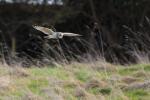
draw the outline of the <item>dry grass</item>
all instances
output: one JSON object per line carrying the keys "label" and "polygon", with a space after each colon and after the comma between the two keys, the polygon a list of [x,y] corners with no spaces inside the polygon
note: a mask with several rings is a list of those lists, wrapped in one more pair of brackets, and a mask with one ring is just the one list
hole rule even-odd
{"label": "dry grass", "polygon": [[53,67],[49,66],[41,68],[33,67],[30,68],[14,67],[13,68],[8,66],[2,67],[0,67],[0,99],[4,100],[8,99],[13,100],[69,100],[105,100],[147,100],[149,99],[145,99],[150,97],[149,90],[150,92],[150,86],[149,81],[147,81],[150,71],[149,69],[150,65],[148,64],[141,64],[126,66],[114,65],[104,62],[99,61],[101,62],[96,61],[98,62],[90,62],[80,63],[74,62],[68,65],[65,64],[61,65],[57,64],[57,66]]}
{"label": "dry grass", "polygon": [[0,79],[0,90],[7,89],[9,87],[10,83],[10,77],[8,76],[1,76]]}

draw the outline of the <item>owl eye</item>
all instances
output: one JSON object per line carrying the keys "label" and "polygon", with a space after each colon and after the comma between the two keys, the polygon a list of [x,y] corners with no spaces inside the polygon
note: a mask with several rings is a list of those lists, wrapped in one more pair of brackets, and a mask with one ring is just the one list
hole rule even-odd
{"label": "owl eye", "polygon": [[62,35],[63,34],[59,34],[60,38]]}

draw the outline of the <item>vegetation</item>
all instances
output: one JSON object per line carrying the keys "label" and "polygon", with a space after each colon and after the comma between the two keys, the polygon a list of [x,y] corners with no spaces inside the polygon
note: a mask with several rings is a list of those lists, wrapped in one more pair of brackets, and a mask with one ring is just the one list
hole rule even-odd
{"label": "vegetation", "polygon": [[[0,0],[0,43],[4,45],[0,45],[0,57],[4,57],[8,60],[7,56],[10,56],[13,51],[12,56],[16,55],[18,57],[30,59],[30,61],[36,58],[40,59],[40,62],[43,55],[50,59],[61,60],[62,54],[59,53],[63,51],[65,56],[67,60],[72,60],[76,59],[79,60],[87,54],[91,54],[93,56],[104,56],[107,61],[112,62],[124,64],[131,63],[137,63],[139,59],[138,60],[138,55],[146,54],[149,59],[149,52],[150,48],[149,43],[149,27],[150,21],[149,17],[150,15],[149,4],[150,4],[149,0],[107,0],[109,1],[103,0],[44,0],[9,0],[13,2],[9,2],[8,4],[8,0]],[[36,25],[45,26],[53,29],[53,30],[78,33],[83,35],[83,37],[77,38],[65,38],[59,41],[60,43],[61,49],[56,46],[51,40],[47,42],[50,46],[48,50],[42,45],[45,45],[44,39],[42,33],[35,31],[32,27],[32,25]],[[53,48],[54,50],[49,49]]]}
{"label": "vegetation", "polygon": [[[150,96],[150,33],[149,35],[150,29],[150,0],[0,0],[0,100],[149,100]],[[55,40],[51,39],[49,40],[45,38],[46,34],[34,29],[33,25],[45,26],[50,28],[54,31],[78,33],[82,35],[82,37],[74,37],[70,38],[64,37],[63,39]]]}
{"label": "vegetation", "polygon": [[[95,62],[94,64],[90,63],[80,63],[74,62],[68,65],[55,65],[54,67],[48,66],[40,68],[33,66],[30,68],[23,68],[19,66],[17,66],[13,68],[6,66],[1,66],[0,69],[0,99],[5,100],[7,99],[16,100],[24,99],[29,100],[79,100],[77,99],[86,100],[92,100],[90,99],[99,100],[149,100],[150,94],[150,88],[149,90],[150,85],[149,80],[150,74],[150,70],[147,70],[150,66],[149,64],[138,64],[134,65],[126,66],[115,65],[104,62],[98,61],[100,62]],[[143,86],[138,84],[142,84],[144,83],[148,85]]]}

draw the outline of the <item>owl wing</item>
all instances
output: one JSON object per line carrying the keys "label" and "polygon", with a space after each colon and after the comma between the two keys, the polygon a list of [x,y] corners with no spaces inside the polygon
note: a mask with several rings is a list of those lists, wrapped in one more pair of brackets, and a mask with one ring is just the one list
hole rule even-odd
{"label": "owl wing", "polygon": [[35,28],[37,30],[42,32],[47,35],[53,35],[55,33],[50,29],[45,27],[39,26],[33,26],[33,28]]}
{"label": "owl wing", "polygon": [[65,32],[62,34],[65,36],[81,36],[83,35],[73,33]]}

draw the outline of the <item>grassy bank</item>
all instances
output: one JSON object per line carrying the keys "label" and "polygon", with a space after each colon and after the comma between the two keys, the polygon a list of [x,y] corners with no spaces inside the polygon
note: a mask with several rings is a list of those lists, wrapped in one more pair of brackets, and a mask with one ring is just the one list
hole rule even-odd
{"label": "grassy bank", "polygon": [[34,66],[30,68],[22,68],[18,66],[13,68],[11,68],[7,66],[1,66],[0,69],[0,100],[149,100],[150,96],[150,64],[141,64],[126,66],[114,65],[106,63],[100,62],[96,62],[94,63],[73,63],[68,65],[64,65],[48,66],[40,68],[34,67]]}

